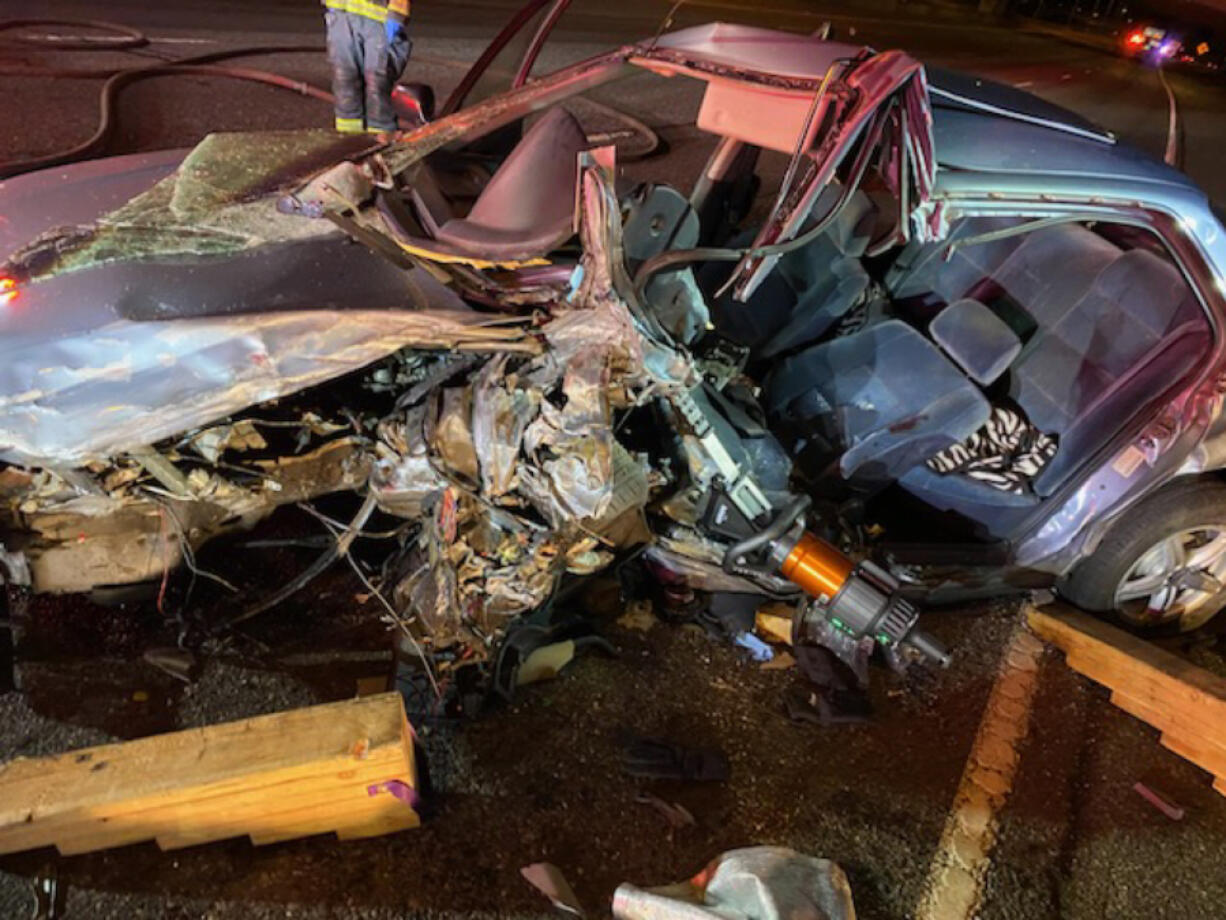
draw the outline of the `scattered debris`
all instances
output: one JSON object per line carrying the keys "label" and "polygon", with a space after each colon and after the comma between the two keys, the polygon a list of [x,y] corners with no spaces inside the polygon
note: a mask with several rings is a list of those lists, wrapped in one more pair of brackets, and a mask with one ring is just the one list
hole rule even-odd
{"label": "scattered debris", "polygon": [[761,669],[765,671],[787,670],[793,667],[797,664],[796,660],[791,653],[785,651],[777,654],[770,660],[765,662],[761,665]]}
{"label": "scattered debris", "polygon": [[678,803],[668,803],[659,797],[647,792],[639,792],[634,800],[638,803],[649,805],[662,815],[668,823],[672,832],[687,826],[695,826],[697,822],[690,811]]}
{"label": "scattered debris", "polygon": [[585,913],[570,885],[559,868],[552,864],[541,862],[522,867],[520,871],[525,880],[548,898],[558,910],[578,917],[584,917]]}
{"label": "scattered debris", "polygon": [[647,599],[630,601],[626,606],[624,613],[616,620],[616,624],[625,629],[648,632],[659,622],[654,613],[651,601]]}
{"label": "scattered debris", "polygon": [[174,647],[146,649],[142,657],[146,662],[173,677],[186,683],[190,683],[193,673],[196,669],[198,663],[195,655],[190,650]]}
{"label": "scattered debris", "polygon": [[797,646],[794,651],[798,666],[807,682],[794,684],[784,695],[784,707],[789,718],[797,722],[826,725],[862,723],[872,715],[872,706],[865,690],[865,682],[834,653],[821,646]]}
{"label": "scattered debris", "polygon": [[661,779],[706,782],[721,782],[729,779],[730,765],[726,755],[720,750],[711,748],[691,749],[663,740],[640,738],[634,740],[623,753],[623,769],[628,775],[639,778],[657,780]]}
{"label": "scattered debris", "polygon": [[770,662],[774,657],[774,652],[771,647],[751,633],[746,632],[738,635],[735,639],[734,644],[748,651],[752,660],[759,662]]}
{"label": "scattered debris", "polygon": [[552,678],[558,675],[564,667],[572,661],[575,654],[576,644],[574,640],[567,640],[536,648],[520,665],[516,679],[517,686],[521,686]]}
{"label": "scattered debris", "polygon": [[617,656],[617,651],[607,640],[590,632],[590,627],[581,620],[569,619],[548,627],[533,623],[518,623],[508,634],[500,649],[494,672],[493,689],[507,701],[513,699],[515,688],[555,677],[582,651],[591,648],[610,656]]}
{"label": "scattered debris", "polygon": [[829,860],[811,857],[786,848],[763,846],[727,851],[691,879],[660,888],[642,889],[627,883],[618,887],[613,898],[613,916],[619,920],[696,920],[701,917],[716,920],[854,920],[856,914],[848,880],[840,866]]}
{"label": "scattered debris", "polygon": [[1186,811],[1181,807],[1170,802],[1163,796],[1139,780],[1133,785],[1133,790],[1167,817],[1175,822],[1183,819]]}
{"label": "scattered debris", "polygon": [[795,610],[793,606],[780,603],[772,603],[757,609],[755,616],[755,628],[767,641],[791,645],[793,636],[793,624],[795,617]]}
{"label": "scattered debris", "polygon": [[35,877],[32,882],[35,905],[31,920],[56,920],[64,916],[65,890],[59,882],[53,866],[48,874]]}

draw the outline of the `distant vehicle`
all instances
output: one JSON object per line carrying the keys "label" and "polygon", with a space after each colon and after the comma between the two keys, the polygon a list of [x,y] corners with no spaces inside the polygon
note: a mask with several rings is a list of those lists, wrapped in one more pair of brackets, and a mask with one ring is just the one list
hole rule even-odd
{"label": "distant vehicle", "polygon": [[1182,43],[1165,29],[1155,26],[1141,26],[1126,34],[1122,43],[1126,56],[1143,57],[1156,60],[1167,60],[1175,57],[1181,51]]}

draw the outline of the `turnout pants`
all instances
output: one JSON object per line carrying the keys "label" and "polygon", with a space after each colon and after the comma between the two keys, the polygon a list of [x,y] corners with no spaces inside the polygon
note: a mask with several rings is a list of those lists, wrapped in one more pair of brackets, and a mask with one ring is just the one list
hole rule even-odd
{"label": "turnout pants", "polygon": [[335,98],[336,130],[346,133],[398,130],[397,119],[392,104],[392,91],[407,66],[412,44],[403,31],[388,45],[383,23],[371,18],[335,9],[326,9],[327,44],[332,73],[332,85]]}

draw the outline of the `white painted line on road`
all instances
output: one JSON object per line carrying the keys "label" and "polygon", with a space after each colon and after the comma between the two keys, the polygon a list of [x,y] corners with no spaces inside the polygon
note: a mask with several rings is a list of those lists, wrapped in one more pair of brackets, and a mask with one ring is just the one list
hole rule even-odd
{"label": "white painted line on road", "polygon": [[1158,66],[1158,73],[1159,79],[1167,95],[1168,101],[1168,134],[1167,143],[1164,155],[1164,161],[1167,165],[1176,166],[1178,159],[1178,109],[1176,97],[1172,88],[1167,80],[1164,67]]}
{"label": "white painted line on road", "polygon": [[1034,85],[1035,81],[1031,80],[1025,80],[1027,81],[1022,81],[1012,84],[1017,88],[1024,88],[1029,87]]}
{"label": "white painted line on road", "polygon": [[1013,787],[1019,761],[1019,750],[1029,730],[1031,713],[1044,646],[1019,620],[1003,658],[931,866],[915,920],[969,920],[977,914],[996,837],[998,816]]}

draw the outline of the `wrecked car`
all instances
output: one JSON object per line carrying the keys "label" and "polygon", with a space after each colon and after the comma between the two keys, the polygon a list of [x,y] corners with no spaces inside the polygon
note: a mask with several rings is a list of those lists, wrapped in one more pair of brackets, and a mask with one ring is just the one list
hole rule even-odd
{"label": "wrecked car", "polygon": [[[319,516],[336,540],[312,572],[339,559],[375,513],[411,522],[372,589],[431,671],[492,666],[517,622],[551,601],[563,580],[586,576],[638,552],[659,576],[705,591],[765,596],[793,604],[793,639],[849,653],[878,646],[894,664],[949,655],[916,625],[921,605],[1051,586],[1090,611],[1113,612],[1136,625],[1198,626],[1221,607],[1226,573],[1222,322],[1226,239],[1204,196],[1187,180],[1071,114],[1015,90],[929,69],[905,54],[757,28],[716,24],[659,35],[533,79],[527,57],[512,89],[472,102],[473,74],[438,118],[389,142],[306,131],[210,136],[191,152],[117,158],[22,177],[0,185],[7,249],[0,312],[0,481],[6,578],[49,593],[158,582],[207,541],[319,496],[350,491],[361,504],[349,522]],[[621,79],[675,80],[696,88],[695,129],[710,140],[709,158],[685,186],[628,178],[617,147],[581,121],[583,97]],[[550,25],[565,4],[535,4]]]}

